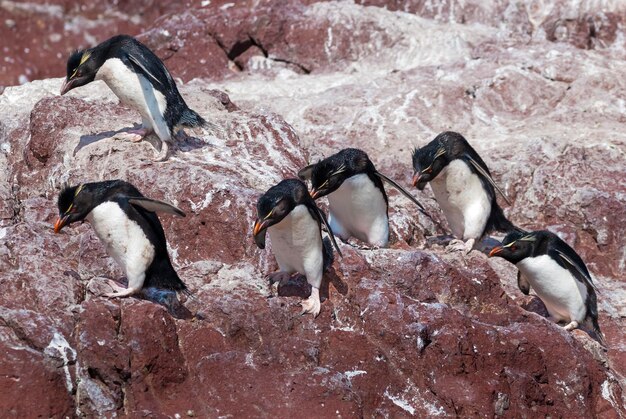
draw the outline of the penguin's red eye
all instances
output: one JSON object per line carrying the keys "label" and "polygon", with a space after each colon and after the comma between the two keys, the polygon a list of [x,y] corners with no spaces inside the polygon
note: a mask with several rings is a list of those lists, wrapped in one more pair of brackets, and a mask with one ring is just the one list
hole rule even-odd
{"label": "penguin's red eye", "polygon": [[512,251],[516,251],[517,250],[517,246],[516,245],[512,245],[511,248]]}

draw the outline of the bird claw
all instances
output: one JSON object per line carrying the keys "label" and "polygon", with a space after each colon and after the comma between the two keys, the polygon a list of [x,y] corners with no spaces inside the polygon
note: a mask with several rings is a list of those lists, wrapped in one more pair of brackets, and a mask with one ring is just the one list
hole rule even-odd
{"label": "bird claw", "polygon": [[157,155],[152,160],[155,162],[161,162],[166,161],[169,155],[169,146],[167,142],[166,141],[162,141],[161,145],[161,149]]}
{"label": "bird claw", "polygon": [[450,241],[446,248],[446,252],[449,253],[460,251],[465,255],[469,254],[473,248],[475,243],[475,239],[469,239],[466,243],[461,240],[455,239]]}
{"label": "bird claw", "polygon": [[312,314],[315,319],[319,314],[321,310],[321,304],[319,294],[319,289],[313,287],[311,291],[311,296],[305,300],[301,301],[302,310],[301,315]]}

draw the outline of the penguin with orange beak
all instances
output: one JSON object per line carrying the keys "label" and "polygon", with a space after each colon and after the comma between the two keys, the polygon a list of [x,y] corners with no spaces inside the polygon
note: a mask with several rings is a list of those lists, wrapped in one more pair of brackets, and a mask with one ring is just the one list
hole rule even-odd
{"label": "penguin with orange beak", "polygon": [[272,249],[279,267],[279,272],[269,275],[271,282],[273,275],[301,273],[305,278],[312,288],[310,297],[301,303],[303,309],[302,314],[311,313],[315,318],[320,313],[321,305],[319,292],[325,267],[332,263],[332,250],[325,252],[321,228],[323,223],[337,252],[341,254],[333,235],[332,228],[328,225],[325,215],[316,205],[304,184],[299,179],[286,179],[271,188],[258,199],[257,206],[258,217],[254,224],[253,233],[255,242],[259,248],[264,249],[266,244],[266,233],[269,233]]}
{"label": "penguin with orange beak", "polygon": [[142,117],[142,128],[116,135],[120,137],[125,137],[134,142],[140,141],[153,131],[161,141],[160,151],[154,160],[162,161],[168,158],[169,144],[179,127],[198,127],[206,125],[206,121],[188,106],[180,94],[174,81],[164,64],[150,49],[131,36],[119,35],[107,40],[92,48],[73,52],[67,60],[67,76],[61,88],[60,94],[63,95],[72,90],[96,80],[103,80],[123,104],[138,111]]}
{"label": "penguin with orange beak", "polygon": [[312,188],[311,195],[314,200],[327,195],[329,204],[329,223],[336,235],[346,242],[351,236],[376,247],[387,247],[389,240],[388,198],[383,182],[389,183],[417,205],[419,211],[428,216],[423,206],[408,192],[398,184],[386,176],[378,172],[366,153],[360,149],[346,148],[335,154],[314,164],[307,166],[299,171],[298,176],[304,180],[310,180]]}
{"label": "penguin with orange beak", "polygon": [[464,246],[466,253],[472,249],[476,241],[495,230],[503,232],[522,231],[506,218],[496,199],[496,189],[508,203],[508,199],[492,178],[487,166],[478,154],[461,134],[447,131],[440,134],[426,146],[414,150],[412,156],[413,170],[414,168],[413,185],[422,191],[429,182],[435,198],[442,210],[455,237],[466,242]]}
{"label": "penguin with orange beak", "polygon": [[64,187],[58,198],[59,217],[54,226],[55,233],[59,233],[65,227],[73,223],[85,220],[89,222],[104,245],[108,254],[113,257],[123,270],[128,280],[128,288],[122,288],[113,281],[109,281],[115,292],[105,295],[109,297],[124,297],[132,295],[147,287],[187,292],[187,288],[175,271],[168,255],[165,234],[156,212],[165,212],[184,217],[184,212],[168,203],[144,197],[132,184],[118,180],[90,183],[86,183],[71,187]]}
{"label": "penguin with orange beak", "polygon": [[598,323],[598,315],[596,289],[586,265],[577,253],[566,243],[553,233],[548,231],[535,231],[531,232],[512,232],[505,237],[501,245],[493,248],[488,257],[500,256],[518,267],[518,285],[523,294],[528,295],[531,287],[545,305],[551,320],[557,323],[564,322],[564,330],[572,330],[583,324],[595,333],[599,341],[604,344],[603,336]]}

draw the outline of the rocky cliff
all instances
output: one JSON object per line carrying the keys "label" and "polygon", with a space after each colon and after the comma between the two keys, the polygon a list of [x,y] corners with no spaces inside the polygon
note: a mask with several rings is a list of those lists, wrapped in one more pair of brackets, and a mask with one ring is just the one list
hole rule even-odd
{"label": "rocky cliff", "polygon": [[[625,417],[626,341],[623,334],[626,312],[626,173],[624,9],[611,2],[523,4],[516,2],[447,2],[441,8],[422,1],[321,2],[294,1],[200,2],[166,12],[160,19],[132,20],[142,40],[160,55],[177,78],[188,104],[216,126],[179,142],[170,161],[154,164],[152,146],[114,140],[115,131],[133,126],[140,119],[98,81],[60,98],[60,79],[47,79],[5,89],[0,99],[0,395],[0,411],[14,417],[111,416],[281,417],[297,415],[309,417],[498,416]],[[547,228],[560,234],[584,258],[599,288],[600,324],[607,338],[607,352],[580,330],[569,334],[546,320],[540,300],[517,291],[514,266],[473,251],[466,257],[425,240],[436,228],[402,196],[390,190],[392,241],[389,249],[363,250],[344,244],[322,292],[327,298],[317,319],[299,316],[296,296],[275,296],[262,277],[277,268],[270,252],[257,249],[250,235],[257,196],[282,178],[295,176],[299,168],[344,146],[364,148],[381,171],[408,187],[411,177],[410,152],[447,128],[462,132],[478,151],[514,204],[504,207],[508,217],[523,228]],[[172,202],[188,213],[185,219],[161,216],[175,268],[196,295],[172,314],[148,297],[107,300],[105,278],[120,279],[121,273],[86,223],[52,234],[60,184],[111,179],[128,179],[148,196]],[[435,218],[444,222],[428,188],[416,194]],[[46,65],[63,75],[64,56]],[[282,294],[302,294],[296,283]],[[10,2],[12,13],[30,13]],[[105,13],[123,22],[125,14]]]}

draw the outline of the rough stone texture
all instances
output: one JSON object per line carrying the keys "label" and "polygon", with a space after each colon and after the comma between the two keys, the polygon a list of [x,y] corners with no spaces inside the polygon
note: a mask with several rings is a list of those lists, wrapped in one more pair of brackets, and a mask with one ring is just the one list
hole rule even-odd
{"label": "rough stone texture", "polygon": [[[0,99],[0,332],[0,410],[16,417],[126,415],[280,417],[303,411],[319,417],[488,416],[623,417],[626,353],[623,329],[625,325],[626,139],[623,133],[625,80],[623,33],[616,6],[600,2],[571,11],[567,2],[546,2],[546,9],[525,8],[514,2],[454,2],[435,13],[423,2],[384,2],[389,10],[349,2],[213,2],[158,19],[141,37],[165,59],[176,78],[203,77],[180,87],[189,104],[217,126],[181,142],[169,162],[153,164],[151,146],[112,140],[113,133],[139,121],[139,115],[121,106],[105,85],[97,82],[59,98],[60,78],[6,88]],[[298,316],[297,297],[273,296],[262,276],[277,268],[270,252],[256,249],[250,235],[257,195],[312,160],[349,145],[364,148],[381,171],[409,186],[411,147],[424,144],[445,128],[460,131],[472,142],[512,200],[505,212],[520,226],[555,230],[579,251],[599,285],[600,323],[608,339],[606,353],[582,331],[569,333],[541,318],[546,309],[535,296],[524,297],[516,288],[514,266],[474,251],[465,257],[424,240],[435,228],[399,194],[390,191],[392,239],[390,250],[361,250],[344,244],[322,293],[327,298],[317,319]],[[60,184],[113,178],[129,180],[148,196],[173,202],[189,214],[185,219],[161,216],[175,267],[196,296],[184,302],[194,319],[173,318],[163,306],[142,299],[106,300],[104,278],[121,278],[120,270],[107,255],[87,223],[52,233]],[[593,43],[573,35],[556,39],[549,28],[563,14],[568,31],[590,32],[590,16],[609,15],[606,32],[596,28]],[[442,217],[428,190],[417,195],[436,219]],[[297,284],[280,293],[299,294]]]}
{"label": "rough stone texture", "polygon": [[3,41],[1,50],[3,59],[0,63],[0,93],[4,86],[24,83],[32,80],[50,77],[59,77],[65,74],[65,63],[70,52],[79,47],[89,47],[109,37],[122,32],[135,35],[161,15],[182,10],[192,5],[199,5],[200,1],[187,1],[175,2],[155,0],[126,1],[108,0],[93,2],[65,0],[36,0],[27,2],[8,0],[3,0],[0,4],[0,36]]}

